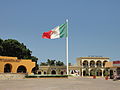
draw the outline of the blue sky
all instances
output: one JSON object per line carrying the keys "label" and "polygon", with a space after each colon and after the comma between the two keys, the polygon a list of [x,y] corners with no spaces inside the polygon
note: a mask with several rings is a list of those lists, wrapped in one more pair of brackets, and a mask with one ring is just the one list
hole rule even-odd
{"label": "blue sky", "polygon": [[50,30],[59,25],[64,23],[66,19],[69,19],[69,62],[76,63],[76,58],[78,57],[82,57],[90,55],[95,55],[99,56],[110,57],[112,61],[113,60],[120,60],[120,0],[0,0],[0,38],[5,39],[15,39],[23,43],[32,51],[32,55],[33,55],[39,58],[39,59],[38,63],[43,62],[48,60],[46,59],[51,59],[60,60],[65,62],[65,38],[52,40],[42,39],[41,37],[42,33]]}

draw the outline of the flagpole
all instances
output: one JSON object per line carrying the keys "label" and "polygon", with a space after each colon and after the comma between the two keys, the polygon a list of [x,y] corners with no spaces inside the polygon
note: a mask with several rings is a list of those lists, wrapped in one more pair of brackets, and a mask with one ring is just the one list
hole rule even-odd
{"label": "flagpole", "polygon": [[67,76],[69,74],[68,65],[68,19],[66,19],[67,27],[67,31],[66,44],[66,60],[67,72]]}

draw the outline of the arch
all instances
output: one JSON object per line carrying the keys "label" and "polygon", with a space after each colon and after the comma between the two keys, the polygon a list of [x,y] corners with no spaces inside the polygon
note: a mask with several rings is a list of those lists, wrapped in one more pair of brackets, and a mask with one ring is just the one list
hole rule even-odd
{"label": "arch", "polygon": [[113,70],[110,70],[110,79],[113,79]]}
{"label": "arch", "polygon": [[95,61],[91,60],[93,61],[90,61],[90,67],[95,67]]}
{"label": "arch", "polygon": [[83,67],[88,67],[88,61],[86,60],[84,61],[83,62]]}
{"label": "arch", "polygon": [[109,74],[108,68],[105,68],[103,71],[103,76],[108,76]]}
{"label": "arch", "polygon": [[41,71],[40,71],[37,73],[41,75]]}
{"label": "arch", "polygon": [[73,71],[72,69],[71,74],[74,74],[74,70]]}
{"label": "arch", "polygon": [[36,74],[36,67],[32,68],[32,71],[31,72],[35,74]]}
{"label": "arch", "polygon": [[83,72],[83,76],[87,76],[86,73],[85,69]]}
{"label": "arch", "polygon": [[97,76],[102,76],[102,71],[103,70],[99,69],[97,71]]}
{"label": "arch", "polygon": [[105,67],[105,63],[109,61],[104,60],[106,61],[103,61],[103,67]]}
{"label": "arch", "polygon": [[120,77],[120,67],[117,67],[117,73]]}
{"label": "arch", "polygon": [[102,62],[100,60],[96,62],[96,66],[99,67],[103,66],[102,65]]}
{"label": "arch", "polygon": [[47,74],[44,70],[44,75]]}
{"label": "arch", "polygon": [[61,75],[65,74],[63,73],[65,72],[61,71]]}
{"label": "arch", "polygon": [[51,74],[56,74],[56,72],[57,71],[53,70],[52,69]]}
{"label": "arch", "polygon": [[90,71],[90,76],[93,76],[94,74],[94,70],[92,68]]}
{"label": "arch", "polygon": [[17,73],[26,73],[27,71],[26,67],[22,65],[17,68]]}
{"label": "arch", "polygon": [[78,71],[78,75],[80,75],[80,71]]}
{"label": "arch", "polygon": [[5,64],[4,67],[4,73],[10,73],[12,69],[12,65],[10,64]]}

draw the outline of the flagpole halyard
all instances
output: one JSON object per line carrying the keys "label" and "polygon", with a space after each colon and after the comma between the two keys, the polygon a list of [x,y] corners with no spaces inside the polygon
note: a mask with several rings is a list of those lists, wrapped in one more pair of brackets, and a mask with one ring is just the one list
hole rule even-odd
{"label": "flagpole halyard", "polygon": [[66,60],[67,72],[67,76],[69,74],[68,63],[68,19],[66,19],[67,27],[67,31],[66,44]]}

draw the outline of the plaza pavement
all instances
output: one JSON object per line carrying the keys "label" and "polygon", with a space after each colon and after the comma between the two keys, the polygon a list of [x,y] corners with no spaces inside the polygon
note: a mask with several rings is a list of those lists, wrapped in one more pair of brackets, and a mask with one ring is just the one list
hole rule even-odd
{"label": "plaza pavement", "polygon": [[103,78],[91,79],[93,78],[86,78],[76,77],[78,78],[62,79],[28,79],[12,80],[0,80],[0,90],[120,90],[120,81],[106,80]]}

